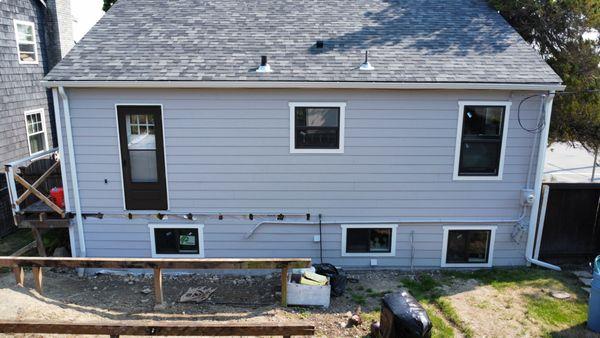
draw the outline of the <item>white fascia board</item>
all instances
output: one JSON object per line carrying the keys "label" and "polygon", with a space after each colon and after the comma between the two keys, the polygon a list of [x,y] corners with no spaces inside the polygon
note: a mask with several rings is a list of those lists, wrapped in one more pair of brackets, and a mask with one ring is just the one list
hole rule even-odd
{"label": "white fascia board", "polygon": [[46,87],[61,87],[96,88],[272,88],[284,88],[288,89],[301,88],[340,89],[410,89],[465,90],[511,90],[534,91],[563,91],[566,87],[558,83],[462,83],[425,83],[393,82],[305,82],[283,81],[48,81],[44,80],[40,83]]}

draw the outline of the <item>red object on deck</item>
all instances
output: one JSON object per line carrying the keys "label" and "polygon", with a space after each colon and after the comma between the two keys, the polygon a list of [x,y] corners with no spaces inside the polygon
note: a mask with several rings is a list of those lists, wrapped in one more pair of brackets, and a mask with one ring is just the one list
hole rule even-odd
{"label": "red object on deck", "polygon": [[50,190],[50,196],[53,202],[59,207],[64,209],[64,192],[62,187],[55,187]]}

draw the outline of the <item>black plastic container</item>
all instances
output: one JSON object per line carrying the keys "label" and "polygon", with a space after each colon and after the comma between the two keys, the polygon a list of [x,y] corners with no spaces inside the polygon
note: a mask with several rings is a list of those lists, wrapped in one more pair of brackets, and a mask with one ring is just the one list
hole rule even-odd
{"label": "black plastic container", "polygon": [[406,338],[427,337],[431,337],[432,324],[425,310],[412,295],[407,292],[399,292],[387,294],[382,298],[382,308],[380,322],[380,330],[383,338],[392,338],[401,337]]}

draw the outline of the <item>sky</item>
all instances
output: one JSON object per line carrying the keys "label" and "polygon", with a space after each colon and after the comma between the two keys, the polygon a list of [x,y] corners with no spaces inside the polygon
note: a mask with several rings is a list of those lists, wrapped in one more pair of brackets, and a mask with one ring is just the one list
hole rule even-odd
{"label": "sky", "polygon": [[103,0],[71,0],[71,8],[74,22],[73,23],[73,33],[75,41],[78,42],[98,20],[102,17],[104,13],[102,10]]}

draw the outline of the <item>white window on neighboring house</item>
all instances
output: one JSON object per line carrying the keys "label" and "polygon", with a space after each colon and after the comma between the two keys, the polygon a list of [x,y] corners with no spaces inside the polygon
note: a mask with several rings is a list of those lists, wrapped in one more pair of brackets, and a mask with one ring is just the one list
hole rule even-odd
{"label": "white window on neighboring house", "polygon": [[33,22],[28,22],[24,21],[14,20],[14,26],[16,38],[17,48],[19,63],[24,64],[38,64],[38,57],[36,41],[35,30],[35,26]]}
{"label": "white window on neighboring house", "polygon": [[441,267],[491,267],[492,265],[496,226],[447,226],[443,228],[444,230]]}
{"label": "white window on neighboring house", "polygon": [[152,257],[160,258],[169,257],[178,257],[199,258],[204,257],[204,248],[203,231],[204,225],[200,224],[190,224],[186,225],[176,224],[149,224],[150,229]]}
{"label": "white window on neighboring house", "polygon": [[396,250],[396,234],[397,224],[376,224],[364,225],[342,225],[342,256],[365,256],[376,257],[395,256]]}
{"label": "white window on neighboring house", "polygon": [[345,103],[317,102],[289,102],[290,112],[290,153],[344,153]]}
{"label": "white window on neighboring house", "polygon": [[36,110],[27,111],[25,112],[26,126],[29,150],[31,155],[47,150],[47,142],[45,121],[43,109],[34,109]]}

